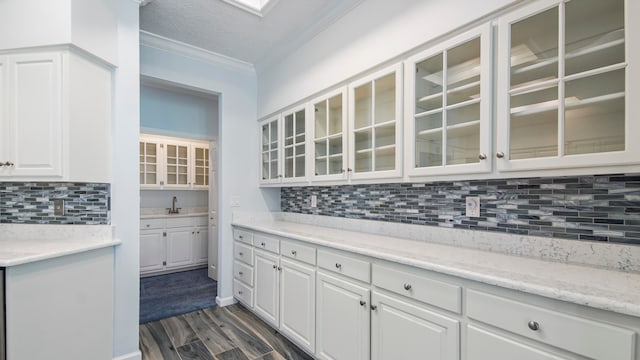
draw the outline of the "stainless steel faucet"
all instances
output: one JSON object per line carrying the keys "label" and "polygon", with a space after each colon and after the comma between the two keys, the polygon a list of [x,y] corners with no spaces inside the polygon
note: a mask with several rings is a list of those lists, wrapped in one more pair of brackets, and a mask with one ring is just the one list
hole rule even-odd
{"label": "stainless steel faucet", "polygon": [[172,206],[171,208],[167,208],[169,214],[178,214],[181,208],[176,207],[177,203],[177,197],[175,196],[173,196],[172,202]]}

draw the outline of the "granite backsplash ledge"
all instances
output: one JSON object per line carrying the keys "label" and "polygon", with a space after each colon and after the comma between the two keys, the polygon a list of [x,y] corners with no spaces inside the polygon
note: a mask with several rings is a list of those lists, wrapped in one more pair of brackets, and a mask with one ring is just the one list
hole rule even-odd
{"label": "granite backsplash ledge", "polygon": [[[482,231],[496,232],[552,238],[640,245],[640,174],[611,174],[607,175],[476,180],[444,182],[330,186],[288,187],[281,188],[281,210],[285,212],[371,220]],[[480,200],[480,217],[465,217],[465,200],[466,196],[478,196]],[[317,207],[311,207],[310,196],[317,195]]]}
{"label": "granite backsplash ledge", "polygon": [[[0,182],[0,223],[11,224],[71,224],[94,225],[110,225],[110,184],[100,183],[35,182]],[[64,199],[64,214],[59,216],[54,214],[54,199]]]}

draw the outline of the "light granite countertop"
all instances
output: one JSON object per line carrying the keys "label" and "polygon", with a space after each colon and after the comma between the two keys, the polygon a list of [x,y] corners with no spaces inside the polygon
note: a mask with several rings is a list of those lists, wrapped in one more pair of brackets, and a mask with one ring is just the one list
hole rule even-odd
{"label": "light granite countertop", "polygon": [[190,207],[179,210],[181,211],[177,214],[168,214],[168,209],[164,208],[140,208],[140,219],[161,218],[189,217],[200,216],[207,216],[208,212],[207,207]]}
{"label": "light granite countertop", "polygon": [[[387,235],[369,233],[370,222],[361,220],[349,220],[352,227],[361,224],[362,231],[357,231],[313,224],[313,216],[238,216],[234,213],[233,225],[249,229],[368,256],[454,276],[546,297],[633,316],[640,317],[640,273],[632,272],[507,254]],[[445,230],[461,236],[473,236],[474,231],[466,233],[451,229],[433,229],[436,233]],[[423,233],[431,231],[431,227],[421,227]],[[324,225],[330,224],[332,220],[324,219]]]}
{"label": "light granite countertop", "polygon": [[10,267],[93,250],[117,245],[122,242],[113,238],[111,225],[41,225],[19,224],[0,224],[0,267]]}

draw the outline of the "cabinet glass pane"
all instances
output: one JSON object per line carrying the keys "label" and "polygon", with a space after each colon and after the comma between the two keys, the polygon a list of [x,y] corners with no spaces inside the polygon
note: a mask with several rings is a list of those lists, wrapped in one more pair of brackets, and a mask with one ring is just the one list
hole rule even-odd
{"label": "cabinet glass pane", "polygon": [[176,164],[177,151],[177,147],[174,145],[167,145],[167,160],[171,162],[172,164]]}
{"label": "cabinet glass pane", "polygon": [[372,156],[373,154],[372,149],[373,143],[372,136],[372,132],[371,128],[366,130],[355,132],[355,147],[356,151],[355,158],[355,172],[367,172],[372,170]]}
{"label": "cabinet glass pane", "polygon": [[262,179],[265,180],[270,178],[269,171],[269,164],[270,166],[269,158],[269,154],[267,153],[263,153],[262,156]]}
{"label": "cabinet glass pane", "polygon": [[343,122],[342,114],[343,112],[342,95],[337,95],[329,100],[329,134],[334,135],[342,133],[342,120]]}
{"label": "cabinet glass pane", "polygon": [[447,165],[451,165],[475,163],[479,162],[478,154],[480,146],[480,122],[470,122],[458,127],[451,127],[447,129],[447,142],[446,161]]}
{"label": "cabinet glass pane", "polygon": [[443,54],[439,54],[416,64],[415,85],[415,114],[423,113],[423,112],[440,108],[443,106],[442,92],[443,90]]}
{"label": "cabinet glass pane", "polygon": [[565,11],[565,41],[566,47],[565,54],[565,74],[569,75],[610,65],[621,63],[625,62],[624,35],[624,0],[583,0],[566,2]]}
{"label": "cabinet glass pane", "polygon": [[287,157],[289,158],[285,158],[285,176],[286,178],[290,178],[293,177],[294,173],[294,167],[293,169],[294,164],[294,160],[293,157]]}
{"label": "cabinet glass pane", "polygon": [[269,136],[269,126],[270,125],[266,124],[262,126],[262,151],[266,151],[269,150],[269,143],[270,145]]}
{"label": "cabinet glass pane", "polygon": [[477,38],[455,47],[448,51],[447,56],[447,105],[453,105],[462,102],[480,98],[480,38]]}
{"label": "cabinet glass pane", "polygon": [[558,8],[555,7],[511,25],[511,87],[515,88],[546,80],[557,79],[558,75],[558,23]]}
{"label": "cabinet glass pane", "polygon": [[578,154],[613,151],[620,151],[625,149],[625,106],[624,95],[625,88],[624,69],[566,82],[565,93],[565,154]]}
{"label": "cabinet glass pane", "polygon": [[318,159],[317,157],[315,164],[315,175],[319,176],[326,175],[327,175],[327,159],[325,158]]}
{"label": "cabinet glass pane", "polygon": [[157,178],[156,174],[152,173],[148,173],[147,175],[146,173],[146,184],[156,184],[157,182]]}
{"label": "cabinet glass pane", "polygon": [[292,145],[294,141],[293,134],[294,136],[294,117],[292,113],[291,115],[289,115],[285,116],[284,123],[284,129],[285,133],[284,142],[285,146],[290,145]]}
{"label": "cabinet glass pane", "polygon": [[298,177],[304,177],[305,175],[305,160],[304,153],[302,153],[302,154],[296,157],[295,160],[295,176]]}
{"label": "cabinet glass pane", "polygon": [[511,98],[510,139],[510,159],[517,159],[558,156],[558,104],[557,100],[558,88],[554,86],[542,90],[529,92],[513,96]]}
{"label": "cabinet glass pane", "polygon": [[375,123],[378,124],[396,120],[395,117],[396,99],[395,92],[395,73],[394,73],[375,80]]}
{"label": "cabinet glass pane", "polygon": [[442,148],[443,144],[442,125],[442,113],[439,112],[434,114],[423,116],[416,118],[416,152],[415,156],[416,162],[416,167],[442,166]]}
{"label": "cabinet glass pane", "polygon": [[376,148],[384,147],[387,146],[387,147],[395,144],[395,124],[389,124],[391,125],[382,126],[375,128],[375,144]]}
{"label": "cabinet glass pane", "polygon": [[372,83],[368,83],[359,87],[355,88],[355,129],[358,129],[372,125]]}
{"label": "cabinet glass pane", "polygon": [[271,131],[270,140],[271,144],[270,146],[271,150],[277,149],[278,145],[278,125],[277,120],[275,120],[270,123],[270,133]]}
{"label": "cabinet glass pane", "polygon": [[323,101],[314,105],[315,131],[315,137],[318,138],[324,137],[328,135],[327,126],[327,112],[326,101]]}

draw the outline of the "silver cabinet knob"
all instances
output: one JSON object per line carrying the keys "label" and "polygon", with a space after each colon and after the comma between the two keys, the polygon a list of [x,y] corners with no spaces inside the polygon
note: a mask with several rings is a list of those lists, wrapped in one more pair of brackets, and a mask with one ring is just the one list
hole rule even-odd
{"label": "silver cabinet knob", "polygon": [[342,265],[340,263],[336,263],[335,266],[337,269],[341,269]]}
{"label": "silver cabinet knob", "polygon": [[243,239],[243,235],[239,235],[239,239]]}
{"label": "silver cabinet knob", "polygon": [[539,330],[540,326],[538,322],[531,320],[533,321],[529,321],[528,324],[529,329],[533,330],[531,331],[535,331]]}
{"label": "silver cabinet knob", "polygon": [[278,266],[277,269],[278,271],[282,271],[282,267]]}
{"label": "silver cabinet knob", "polygon": [[366,305],[366,301],[360,300],[360,302],[359,302],[361,306],[365,306]]}
{"label": "silver cabinet knob", "polygon": [[243,256],[243,252],[239,252],[239,256]]}
{"label": "silver cabinet knob", "polygon": [[403,286],[406,291],[407,289],[407,291],[411,289],[412,287],[412,285],[407,283],[406,282]]}
{"label": "silver cabinet knob", "polygon": [[496,155],[496,157],[500,159],[504,158],[505,154],[502,152],[497,152]]}
{"label": "silver cabinet knob", "polygon": [[265,242],[261,242],[261,246],[264,247],[265,247],[266,243],[265,245]]}
{"label": "silver cabinet knob", "polygon": [[354,170],[350,168],[347,168],[347,169],[348,172],[352,172]]}
{"label": "silver cabinet knob", "polygon": [[273,269],[277,269],[277,265],[272,265]]}
{"label": "silver cabinet knob", "polygon": [[485,153],[480,153],[478,156],[479,160],[485,160],[487,157]]}
{"label": "silver cabinet knob", "polygon": [[241,295],[244,293],[242,291],[238,291],[238,294]]}
{"label": "silver cabinet knob", "polygon": [[370,305],[371,310],[373,311],[377,310],[377,305],[372,305],[374,304]]}
{"label": "silver cabinet knob", "polygon": [[295,250],[291,250],[291,254],[295,256],[297,255],[297,251]]}
{"label": "silver cabinet knob", "polygon": [[240,270],[238,273],[239,276],[242,276],[243,274],[242,270],[241,272]]}

